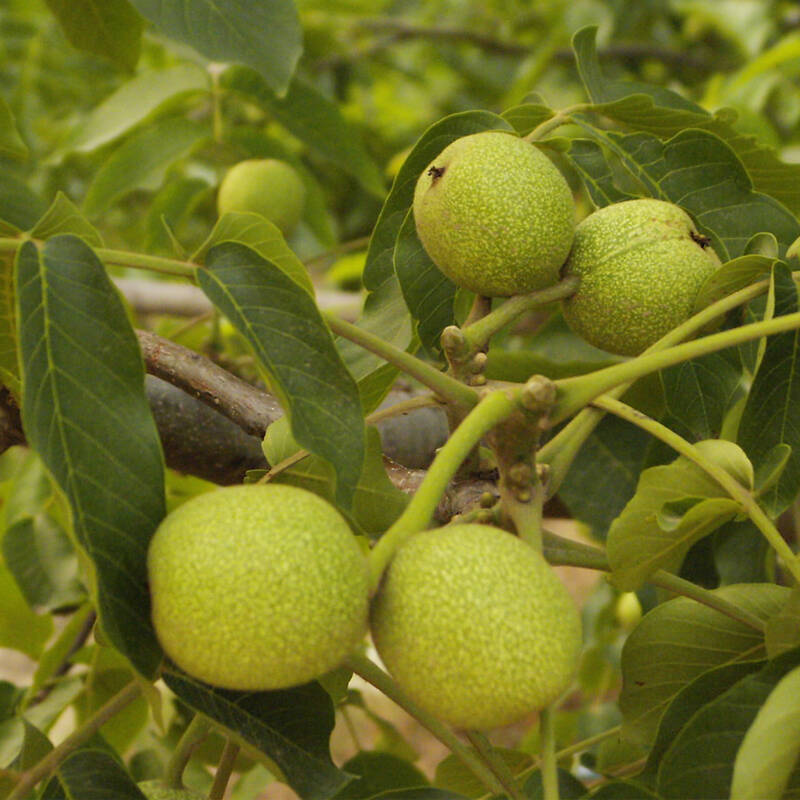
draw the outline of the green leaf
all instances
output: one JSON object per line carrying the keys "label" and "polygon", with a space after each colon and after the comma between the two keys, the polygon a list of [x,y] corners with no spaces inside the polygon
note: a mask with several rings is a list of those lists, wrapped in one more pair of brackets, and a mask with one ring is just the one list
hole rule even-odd
{"label": "green leaf", "polygon": [[598,129],[579,114],[574,120],[594,139],[605,146],[619,158],[621,165],[642,185],[644,194],[678,204],[692,215],[701,232],[711,236],[716,253],[725,261],[744,254],[750,240],[758,233],[770,230],[775,236],[783,252],[800,233],[800,223],[788,210],[772,197],[754,191],[752,182],[736,154],[726,142],[713,133],[697,129],[682,130],[665,142],[648,133],[624,134]]}
{"label": "green leaf", "polygon": [[[744,624],[687,598],[680,597],[661,604],[644,616],[625,642],[621,660],[623,684],[619,705],[623,715],[623,734],[625,738],[646,744],[654,740],[658,723],[666,707],[682,688],[704,672],[719,666],[739,661],[763,659],[766,655],[763,634]],[[715,594],[764,620],[779,612],[790,592],[787,588],[769,584],[739,584],[713,590]]]}
{"label": "green leaf", "polygon": [[6,566],[10,570],[29,605],[45,609],[59,608],[78,602],[86,595],[78,579],[78,558],[66,533],[53,518],[43,512],[35,516],[19,520],[7,529],[2,540],[2,553]]}
{"label": "green leaf", "polygon": [[772,148],[761,145],[756,138],[739,132],[732,123],[731,115],[724,110],[713,114],[669,89],[638,82],[609,79],[603,76],[596,53],[595,40],[596,27],[592,26],[578,31],[572,39],[581,76],[594,105],[592,111],[621,123],[630,129],[653,134],[661,138],[668,138],[687,128],[704,129],[723,139],[740,160],[757,191],[766,193],[797,213],[800,209],[800,165],[783,163]]}
{"label": "green leaf", "polygon": [[456,291],[456,287],[430,259],[417,235],[413,212],[409,209],[396,241],[394,253],[394,268],[407,306],[417,324],[417,332],[423,346],[432,354],[441,354],[440,336],[444,328],[455,323],[453,307]]}
{"label": "green leaf", "polygon": [[208,686],[172,669],[167,669],[163,675],[164,681],[175,694],[192,709],[205,715],[227,728],[274,761],[285,777],[287,783],[305,800],[329,800],[350,781],[350,776],[336,768],[330,758],[328,743],[335,719],[333,706],[328,694],[320,685],[314,682],[286,690],[263,692],[236,692]]}
{"label": "green leaf", "polygon": [[776,262],[775,259],[756,254],[746,254],[733,259],[724,264],[708,277],[701,287],[695,300],[693,312],[696,313],[717,301],[755,282],[760,278],[769,276]]}
{"label": "green leaf", "polygon": [[589,139],[576,139],[571,140],[569,148],[566,152],[567,157],[580,176],[595,206],[599,208],[634,198],[634,196],[623,191],[616,186],[614,174],[603,150],[597,142]]}
{"label": "green leaf", "polygon": [[276,120],[311,149],[355,177],[362,187],[375,196],[382,197],[385,191],[382,174],[362,143],[359,131],[343,116],[338,106],[312,85],[297,77],[292,80],[285,95],[279,97],[274,88],[267,85],[258,74],[246,68],[232,67],[223,72],[219,79],[222,88],[248,95],[264,105]]}
{"label": "green leaf", "polygon": [[736,755],[730,796],[732,800],[757,800],[764,797],[781,797],[800,754],[800,668],[796,667],[778,682],[760,709],[746,734]]}
{"label": "green leaf", "polygon": [[[397,489],[387,476],[383,462],[380,436],[374,427],[367,426],[367,444],[361,475],[355,489],[351,511],[347,515],[359,532],[374,538],[386,531],[402,512],[408,503],[408,495]],[[307,489],[333,502],[335,498],[335,482],[328,466],[322,459],[312,456],[303,460],[293,467],[279,473],[271,482],[285,483]],[[279,457],[267,443],[275,434],[275,427],[287,428],[280,420],[268,428],[265,450],[269,464],[275,464],[287,456]]]}
{"label": "green leaf", "polygon": [[768,656],[773,659],[782,653],[800,646],[800,587],[794,585],[784,605],[779,612],[767,620],[765,632],[765,641]]}
{"label": "green leaf", "polygon": [[289,277],[277,266],[246,246],[234,241],[213,246],[206,254],[205,269],[198,269],[198,282],[206,294],[248,341],[260,362],[270,375],[271,386],[279,395],[291,421],[292,434],[301,446],[331,463],[337,474],[336,501],[345,508],[350,507],[361,472],[366,444],[366,435],[357,386],[337,351],[331,334],[313,300],[305,289]]}
{"label": "green leaf", "polygon": [[555,113],[552,109],[544,105],[536,103],[523,103],[507,110],[502,113],[502,118],[509,122],[517,133],[521,136],[525,136],[541,124],[547,121],[553,117]]}
{"label": "green leaf", "polygon": [[0,620],[0,647],[10,648],[24,653],[33,659],[37,659],[53,630],[52,617],[35,614],[26,601],[9,569],[0,563],[0,606],[3,610]]}
{"label": "green leaf", "polygon": [[211,60],[246,64],[258,72],[273,91],[283,93],[287,88],[302,50],[302,32],[297,10],[292,0],[264,0],[257,4],[241,0],[181,0],[177,3],[165,3],[160,0],[130,0],[139,12],[169,37],[189,45]]}
{"label": "green leaf", "polygon": [[0,383],[4,384],[15,398],[19,400],[21,389],[19,362],[17,348],[13,258],[8,256],[0,259]]}
{"label": "green leaf", "polygon": [[162,252],[171,254],[174,252],[171,232],[188,219],[197,205],[210,191],[210,185],[206,180],[199,178],[177,178],[170,181],[157,192],[150,203],[144,221],[144,235],[141,247],[147,252]]}
{"label": "green leaf", "polygon": [[126,0],[46,0],[47,5],[58,20],[69,42],[76,48],[108,59],[124,69],[132,71],[136,65],[140,52],[143,23],[141,18]]}
{"label": "green leaf", "polygon": [[[660,763],[656,788],[659,795],[666,799],[682,800],[688,797],[712,800],[729,796],[736,754],[748,729],[773,689],[785,674],[797,666],[800,656],[799,651],[793,651],[764,666],[759,672],[743,678],[720,696],[699,709],[675,737]],[[778,796],[767,793],[760,797]]]}
{"label": "green leaf", "polygon": [[0,154],[13,158],[21,159],[27,157],[28,153],[28,149],[21,137],[17,128],[13,113],[4,99],[0,97]]}
{"label": "green leaf", "polygon": [[0,227],[15,232],[30,230],[47,210],[47,204],[24,183],[6,171],[0,180]]}
{"label": "green leaf", "polygon": [[380,793],[374,796],[371,800],[468,800],[470,799],[462,795],[453,793],[449,790],[442,790],[430,787],[424,787],[420,788],[395,790]]}
{"label": "green leaf", "polygon": [[[559,797],[565,800],[578,800],[585,797],[586,787],[567,770],[559,768],[557,774]],[[541,770],[537,770],[529,777],[524,786],[525,796],[530,800],[546,800]]]}
{"label": "green leaf", "polygon": [[[792,450],[774,486],[761,496],[760,501],[769,515],[775,518],[793,502],[800,488],[800,428],[796,411],[800,402],[800,374],[797,368],[797,353],[800,346],[800,331],[793,331],[768,337],[761,363],[751,387],[747,402],[739,424],[738,441],[757,468],[768,461],[775,447],[783,443]],[[775,317],[798,311],[797,290],[787,266],[777,265],[775,269]]]}
{"label": "green leaf", "polygon": [[246,212],[228,212],[217,221],[211,233],[192,260],[201,261],[213,246],[226,242],[237,242],[250,248],[267,260],[274,264],[313,298],[314,287],[306,268],[286,242],[280,230],[271,222],[258,214]]}
{"label": "green leaf", "polygon": [[429,783],[424,775],[415,767],[407,761],[391,754],[380,752],[362,751],[342,765],[343,771],[359,777],[335,795],[336,800],[365,800],[385,791],[425,786]]}
{"label": "green leaf", "polygon": [[558,493],[576,519],[591,527],[593,535],[601,540],[605,539],[610,526],[633,496],[644,461],[650,435],[614,416],[609,415],[604,418],[581,447]]}
{"label": "green leaf", "polygon": [[146,800],[145,796],[137,786],[133,779],[115,757],[109,751],[93,748],[85,748],[76,751],[59,764],[55,774],[45,786],[40,800]]}
{"label": "green leaf", "polygon": [[[637,589],[649,575],[661,568],[676,570],[692,544],[734,517],[740,510],[739,504],[729,498],[724,490],[698,466],[683,455],[670,464],[650,468],[641,473],[635,495],[612,524],[608,534],[607,551],[614,584],[623,591]],[[701,455],[726,470],[746,487],[752,487],[753,478],[752,467],[737,444],[721,440],[706,440],[695,445]],[[678,523],[666,529],[659,517],[665,508],[688,499],[695,501]]]}
{"label": "green leaf", "polygon": [[88,188],[83,207],[84,213],[91,218],[98,216],[107,210],[116,200],[148,181],[158,179],[159,175],[174,162],[184,156],[202,139],[208,137],[208,130],[206,126],[181,117],[174,117],[158,121],[136,133],[113,153],[94,176]]}
{"label": "green leaf", "polygon": [[150,623],[145,554],[150,537],[165,514],[163,455],[144,391],[144,372],[138,343],[118,295],[96,255],[80,238],[63,234],[45,242],[41,255],[30,241],[23,244],[18,253],[17,270],[19,335],[23,377],[23,419],[26,435],[69,500],[75,533],[95,565],[99,615],[106,635],[144,675],[152,675],[162,655]]}
{"label": "green leaf", "polygon": [[[486,794],[486,787],[459,758],[451,753],[437,764],[434,780],[434,785],[442,789],[453,791],[470,798],[480,798]],[[510,770],[512,774],[516,774],[532,765],[533,760],[529,754],[521,751],[507,748],[492,747],[493,754],[499,759],[503,761]]]}
{"label": "green leaf", "polygon": [[590,795],[591,800],[661,800],[658,796],[634,780],[612,780]]}
{"label": "green leaf", "polygon": [[659,373],[667,409],[672,418],[669,426],[691,441],[715,438],[719,436],[727,412],[742,393],[741,382],[741,366],[738,360],[725,353],[713,353],[708,355],[682,363]]}
{"label": "green leaf", "polygon": [[648,754],[644,770],[636,776],[638,780],[654,789],[658,777],[658,771],[661,761],[684,726],[688,724],[699,710],[713,701],[742,679],[759,671],[765,664],[765,660],[748,660],[725,664],[702,673],[681,689],[669,704],[660,721],[656,738]]}
{"label": "green leaf", "polygon": [[50,161],[57,161],[67,153],[77,152],[84,153],[91,152],[121,136],[152,115],[194,93],[207,93],[210,88],[210,80],[207,72],[195,64],[181,64],[160,70],[148,70],[140,73],[124,83],[114,92],[82,118],[50,157]]}
{"label": "green leaf", "polygon": [[38,221],[31,231],[31,237],[44,240],[51,238],[59,234],[74,234],[80,237],[89,245],[93,247],[103,247],[103,240],[99,233],[83,215],[80,210],[66,195],[59,191],[50,207]]}

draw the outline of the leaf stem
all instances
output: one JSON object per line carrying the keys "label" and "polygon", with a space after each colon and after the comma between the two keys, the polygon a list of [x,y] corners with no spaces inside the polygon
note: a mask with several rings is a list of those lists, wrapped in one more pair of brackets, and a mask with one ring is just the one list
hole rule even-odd
{"label": "leaf stem", "polygon": [[[745,609],[706,589],[677,576],[660,569],[647,578],[647,582],[665,589],[675,594],[690,598],[760,632],[764,631],[764,622],[759,618]],[[544,531],[544,553],[547,560],[551,565],[573,566],[581,568],[611,572],[604,550],[570,540],[548,531]]]}
{"label": "leaf stem", "polygon": [[689,442],[665,426],[633,408],[615,399],[608,397],[601,397],[594,400],[594,405],[635,425],[666,444],[694,463],[721,486],[731,498],[737,501],[766,539],[775,552],[780,556],[796,582],[800,584],[800,563],[792,550],[752,494],[724,469],[703,456],[701,452]]}
{"label": "leaf stem", "polygon": [[486,395],[464,419],[437,454],[419,488],[402,514],[380,539],[369,555],[372,590],[376,590],[383,572],[396,550],[411,536],[427,527],[443,493],[461,464],[485,434],[517,408],[516,402],[503,391],[493,391]]}
{"label": "leaf stem", "polygon": [[479,397],[475,391],[418,358],[390,344],[379,337],[330,313],[323,313],[324,317],[332,331],[338,335],[377,355],[418,380],[433,391],[444,400],[459,406],[470,408],[477,404]]}
{"label": "leaf stem", "polygon": [[546,707],[540,711],[539,716],[542,747],[542,758],[541,767],[543,786],[543,800],[559,800],[559,793],[555,733],[552,707]]}
{"label": "leaf stem", "polygon": [[512,297],[483,317],[462,328],[463,333],[470,351],[475,352],[485,346],[492,336],[522,314],[573,294],[577,288],[580,280],[577,276],[570,276],[553,286],[531,293]]}
{"label": "leaf stem", "polygon": [[474,751],[462,742],[453,731],[411,700],[390,676],[364,655],[354,653],[345,662],[350,669],[414,717],[438,739],[449,748],[482,783],[494,794],[502,794],[505,789],[497,778],[476,755]]}
{"label": "leaf stem", "polygon": [[632,360],[610,366],[589,374],[555,381],[559,395],[550,418],[551,425],[556,425],[607,391],[675,364],[766,336],[797,329],[800,325],[800,311],[728,330],[661,350],[647,352]]}
{"label": "leaf stem", "polygon": [[229,737],[226,740],[215,774],[213,782],[209,792],[207,800],[223,800],[226,788],[232,773],[236,759],[239,753],[240,746]]}
{"label": "leaf stem", "polygon": [[102,726],[133,701],[143,692],[137,679],[129,683],[95,712],[84,724],[70,735],[36,764],[21,774],[18,782],[5,800],[23,800],[40,781],[50,776],[68,756],[93,736]]}
{"label": "leaf stem", "polygon": [[592,104],[582,103],[570,106],[555,113],[553,117],[541,123],[525,136],[523,140],[531,142],[539,140],[552,131],[564,124],[570,121],[571,114],[592,109]]}
{"label": "leaf stem", "polygon": [[465,735],[486,765],[496,777],[503,787],[504,791],[511,800],[527,800],[526,796],[518,787],[514,775],[506,762],[494,749],[484,734],[478,731],[467,731]]}

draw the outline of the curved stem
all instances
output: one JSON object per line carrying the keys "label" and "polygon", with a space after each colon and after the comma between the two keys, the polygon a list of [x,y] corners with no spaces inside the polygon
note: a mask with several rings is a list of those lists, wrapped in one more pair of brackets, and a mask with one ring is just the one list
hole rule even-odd
{"label": "curved stem", "polygon": [[517,786],[515,777],[507,763],[493,748],[485,735],[478,731],[467,731],[465,735],[486,765],[497,778],[502,785],[507,796],[513,800],[527,800],[526,796]]}
{"label": "curved stem", "polygon": [[486,433],[515,410],[517,404],[505,392],[495,391],[488,394],[466,417],[439,451],[431,465],[426,476],[404,511],[378,542],[369,555],[372,589],[376,590],[381,577],[395,551],[411,536],[427,527],[443,493],[461,464]]}
{"label": "curved stem", "polygon": [[165,770],[164,782],[167,787],[173,789],[183,789],[182,779],[183,773],[191,757],[193,751],[198,744],[207,734],[210,727],[210,722],[200,714],[196,714],[188,724],[171,755]]}
{"label": "curved stem", "polygon": [[541,123],[523,138],[527,141],[531,142],[536,141],[542,138],[553,130],[570,121],[570,115],[574,113],[586,110],[591,110],[592,104],[581,103],[570,106],[555,113],[553,117]]}
{"label": "curved stem", "polygon": [[30,769],[23,772],[19,777],[19,781],[5,800],[23,800],[40,781],[50,776],[68,756],[88,740],[107,722],[129,704],[140,696],[142,690],[139,682],[135,680],[128,684],[95,712],[80,728],[75,731]]}
{"label": "curved stem", "polygon": [[573,294],[577,288],[580,280],[577,276],[569,276],[560,282],[548,288],[527,294],[514,296],[480,319],[462,328],[462,332],[471,351],[477,351],[486,345],[492,336],[522,314]]}
{"label": "curved stem", "polygon": [[449,748],[486,787],[494,794],[502,794],[505,789],[497,778],[482,762],[471,749],[464,745],[452,730],[414,703],[392,679],[391,677],[365,656],[353,653],[345,662],[350,669],[414,717],[438,739]]}
{"label": "curved stem", "polygon": [[475,391],[418,358],[386,342],[378,336],[343,320],[329,313],[323,313],[329,326],[334,333],[377,355],[407,374],[415,378],[436,393],[442,399],[460,406],[470,408],[478,402],[479,397]]}
{"label": "curved stem", "polygon": [[622,418],[654,436],[694,463],[721,486],[731,498],[737,501],[766,539],[775,552],[781,557],[796,582],[800,583],[800,563],[792,550],[750,492],[723,468],[704,457],[696,447],[670,429],[620,401],[605,397],[601,397],[593,402],[599,407]]}
{"label": "curved stem", "polygon": [[800,325],[800,311],[710,335],[662,350],[648,352],[632,360],[607,367],[586,375],[555,381],[559,395],[550,418],[551,425],[556,425],[604,393],[649,374],[691,359],[766,336],[797,329]]}

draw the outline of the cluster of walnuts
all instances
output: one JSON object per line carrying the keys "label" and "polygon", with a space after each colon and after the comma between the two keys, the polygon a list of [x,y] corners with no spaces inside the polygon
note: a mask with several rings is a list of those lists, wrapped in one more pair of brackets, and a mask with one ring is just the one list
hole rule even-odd
{"label": "cluster of walnuts", "polygon": [[[488,525],[456,524],[415,534],[401,545],[374,587],[367,554],[338,510],[311,492],[288,486],[270,484],[224,488],[197,496],[169,514],[151,541],[148,560],[154,627],[165,652],[182,670],[214,686],[247,691],[279,689],[305,683],[340,667],[364,642],[368,629],[380,657],[400,687],[420,707],[460,729],[490,728],[509,723],[554,701],[570,684],[581,648],[580,616],[566,589],[538,551],[518,537]],[[653,198],[621,202],[593,213],[576,226],[572,192],[560,172],[539,149],[513,134],[494,131],[465,136],[446,147],[418,178],[413,210],[419,236],[432,261],[458,285],[484,296],[509,296],[545,289],[571,274],[580,278],[576,292],[562,303],[567,322],[592,344],[618,354],[636,355],[689,316],[699,287],[720,263],[684,210]],[[289,167],[268,160],[239,164],[227,176],[220,190],[219,210],[255,210],[268,217],[275,212],[257,190],[263,180],[277,181],[297,202],[279,221],[285,231],[295,224],[302,210],[302,183]]]}

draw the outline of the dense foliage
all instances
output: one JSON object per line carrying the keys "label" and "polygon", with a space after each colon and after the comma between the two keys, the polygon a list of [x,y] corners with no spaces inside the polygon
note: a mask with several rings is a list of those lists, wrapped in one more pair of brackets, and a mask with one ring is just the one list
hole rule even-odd
{"label": "dense foliage", "polygon": [[[0,798],[142,800],[137,782],[155,780],[241,800],[286,788],[303,800],[334,798],[770,798],[795,797],[800,785],[800,562],[797,557],[800,480],[797,259],[800,237],[800,16],[794,3],[771,0],[548,0],[544,2],[201,0],[5,0],[0,5],[0,541]],[[338,507],[368,553],[374,589],[399,543],[435,522],[491,522],[541,549],[549,562],[604,574],[583,604],[583,649],[578,673],[560,700],[503,732],[456,731],[414,705],[363,648],[320,680],[281,690],[244,692],[205,685],[165,659],[150,618],[146,547],[167,512],[217,484],[282,482],[308,489]],[[450,142],[490,129],[514,133],[546,154],[569,181],[578,217],[635,197],[651,197],[683,207],[721,263],[695,297],[692,316],[633,359],[588,346],[566,326],[558,304],[575,283],[492,301],[458,288],[435,267],[420,243],[410,210],[418,176]],[[291,165],[304,183],[303,218],[286,234],[253,212],[218,215],[216,192],[228,168],[245,159],[279,159]],[[413,748],[368,684],[407,709],[451,751],[424,774]],[[345,758],[332,757],[329,738],[338,719],[354,733]],[[13,650],[29,658],[21,672],[4,668]],[[580,541],[551,533],[557,517]]]}

